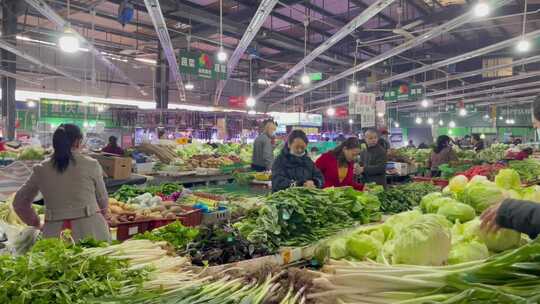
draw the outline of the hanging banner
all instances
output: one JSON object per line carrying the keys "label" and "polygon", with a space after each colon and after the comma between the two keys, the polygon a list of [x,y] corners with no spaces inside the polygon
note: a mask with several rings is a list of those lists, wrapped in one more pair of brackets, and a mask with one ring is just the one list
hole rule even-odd
{"label": "hanging banner", "polygon": [[246,103],[247,97],[245,96],[229,96],[228,99],[228,103],[230,107],[235,108],[239,108],[243,109],[246,108]]}
{"label": "hanging banner", "polygon": [[201,52],[190,52],[180,51],[179,56],[179,68],[181,73],[195,75],[200,79],[226,80],[227,74],[227,65],[218,63],[215,61],[215,57],[213,54],[209,54]]}
{"label": "hanging banner", "polygon": [[424,96],[425,92],[424,88],[421,86],[410,84],[403,84],[398,87],[392,88],[384,92],[383,99],[386,101],[392,102],[410,100],[416,100],[421,98]]}
{"label": "hanging banner", "polygon": [[386,121],[385,117],[386,113],[386,102],[383,100],[377,100],[376,102],[376,106],[377,122],[376,124],[378,128],[385,127],[386,125]]}
{"label": "hanging banner", "polygon": [[349,94],[349,115],[360,115],[361,120],[360,123],[363,128],[368,127],[374,127],[376,124],[376,100],[375,102],[376,97],[375,94],[369,93],[359,93],[355,94]]}
{"label": "hanging banner", "polygon": [[347,118],[349,115],[348,108],[345,106],[335,107],[335,117],[338,118]]}

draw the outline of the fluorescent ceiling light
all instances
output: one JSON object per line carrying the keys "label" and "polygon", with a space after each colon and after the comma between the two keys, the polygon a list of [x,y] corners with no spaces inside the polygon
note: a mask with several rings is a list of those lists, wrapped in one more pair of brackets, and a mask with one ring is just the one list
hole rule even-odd
{"label": "fluorescent ceiling light", "polygon": [[63,35],[59,38],[58,43],[61,50],[67,53],[74,53],[78,51],[80,46],[79,45],[79,40],[77,36],[75,35],[71,29],[68,28],[64,31]]}
{"label": "fluorescent ceiling light", "polygon": [[56,43],[49,42],[40,40],[33,39],[25,36],[17,35],[16,34],[16,39],[18,40],[32,42],[36,43],[41,44],[52,46],[56,46]]}
{"label": "fluorescent ceiling light", "polygon": [[145,58],[134,58],[135,61],[137,61],[141,62],[155,65],[157,64],[157,60]]}

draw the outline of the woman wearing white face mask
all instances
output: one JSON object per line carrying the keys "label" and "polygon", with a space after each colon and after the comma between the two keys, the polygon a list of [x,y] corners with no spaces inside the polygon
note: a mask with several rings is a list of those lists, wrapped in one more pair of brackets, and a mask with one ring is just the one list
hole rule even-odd
{"label": "woman wearing white face mask", "polygon": [[300,130],[293,130],[287,139],[287,144],[274,162],[272,169],[272,191],[274,192],[288,188],[292,186],[314,187],[321,188],[324,183],[323,177],[321,173],[314,164],[310,157],[307,155],[306,150],[308,143],[308,139],[305,133]]}

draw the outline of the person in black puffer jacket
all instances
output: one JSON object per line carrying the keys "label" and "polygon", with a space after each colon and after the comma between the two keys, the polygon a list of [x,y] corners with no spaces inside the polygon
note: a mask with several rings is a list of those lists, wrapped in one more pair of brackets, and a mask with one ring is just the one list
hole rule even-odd
{"label": "person in black puffer jacket", "polygon": [[288,138],[287,143],[279,155],[275,160],[272,167],[272,191],[275,192],[294,186],[313,187],[321,188],[324,183],[322,174],[307,154],[306,150],[308,143],[308,139],[305,133],[300,130],[293,130]]}

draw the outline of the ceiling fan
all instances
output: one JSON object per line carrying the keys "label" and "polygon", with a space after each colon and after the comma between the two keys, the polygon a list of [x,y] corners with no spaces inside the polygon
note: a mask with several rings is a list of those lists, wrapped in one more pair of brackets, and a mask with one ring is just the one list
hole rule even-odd
{"label": "ceiling fan", "polygon": [[364,31],[370,31],[374,32],[376,31],[387,32],[391,32],[397,35],[401,35],[406,39],[404,40],[409,40],[415,38],[415,36],[407,30],[409,30],[414,28],[417,26],[422,24],[423,22],[422,20],[418,20],[402,26],[401,21],[403,12],[403,8],[399,5],[397,8],[398,17],[398,21],[395,28],[393,29],[364,29]]}

